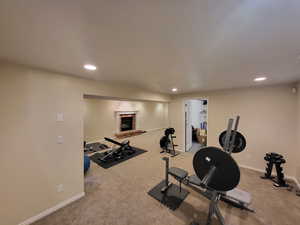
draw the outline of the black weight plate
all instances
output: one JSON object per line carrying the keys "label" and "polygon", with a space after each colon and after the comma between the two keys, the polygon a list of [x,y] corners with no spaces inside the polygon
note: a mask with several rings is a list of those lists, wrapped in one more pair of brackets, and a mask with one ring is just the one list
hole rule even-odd
{"label": "black weight plate", "polygon": [[[238,153],[242,151],[246,148],[246,140],[244,136],[240,133],[237,130],[236,134],[234,147],[232,152],[234,153]],[[227,131],[223,131],[220,135],[219,138],[219,142],[222,147],[224,147],[225,144],[226,134]],[[230,140],[232,138],[233,130],[231,133],[231,137]]]}
{"label": "black weight plate", "polygon": [[193,161],[193,165],[196,175],[202,180],[206,176],[210,169],[213,164],[216,168],[216,170],[207,186],[212,189],[219,191],[228,191],[233,189],[239,184],[240,178],[240,171],[238,166],[234,159],[227,153],[216,147],[206,147],[199,150],[194,156]]}
{"label": "black weight plate", "polygon": [[166,148],[168,145],[170,141],[169,140],[167,136],[163,136],[160,140],[160,147],[162,148]]}
{"label": "black weight plate", "polygon": [[165,136],[169,136],[171,134],[172,136],[175,132],[175,129],[173,128],[167,128],[165,131]]}

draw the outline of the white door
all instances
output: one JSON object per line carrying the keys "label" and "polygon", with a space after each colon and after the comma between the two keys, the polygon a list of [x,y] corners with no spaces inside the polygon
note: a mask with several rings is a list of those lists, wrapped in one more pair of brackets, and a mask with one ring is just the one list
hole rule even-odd
{"label": "white door", "polygon": [[190,101],[186,101],[185,104],[185,151],[189,151],[189,150],[192,146],[192,134],[191,117],[191,105]]}

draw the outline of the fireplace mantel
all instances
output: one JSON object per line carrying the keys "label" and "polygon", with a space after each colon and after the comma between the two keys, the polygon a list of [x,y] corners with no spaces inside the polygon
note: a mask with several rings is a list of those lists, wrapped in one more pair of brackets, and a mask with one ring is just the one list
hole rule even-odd
{"label": "fireplace mantel", "polygon": [[137,111],[127,111],[121,110],[123,111],[118,110],[116,111],[115,112],[115,113],[120,114],[136,114],[139,112]]}

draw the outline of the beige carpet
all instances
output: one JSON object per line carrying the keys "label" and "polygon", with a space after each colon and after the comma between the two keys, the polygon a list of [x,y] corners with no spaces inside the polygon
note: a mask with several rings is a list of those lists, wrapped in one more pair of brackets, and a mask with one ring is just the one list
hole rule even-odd
{"label": "beige carpet", "polygon": [[[189,188],[190,194],[180,208],[175,211],[171,211],[152,198],[147,193],[149,190],[163,179],[164,171],[164,163],[161,159],[160,150],[158,146],[160,135],[157,131],[132,138],[132,143],[138,147],[143,148],[150,151],[146,153],[115,166],[109,169],[104,169],[92,163],[91,168],[85,179],[86,196],[80,200],[35,223],[34,225],[143,225],[147,224],[152,225],[183,225],[188,224],[192,221],[197,221],[201,224],[205,224],[208,208],[208,200]],[[270,181],[259,179],[260,173],[244,169],[241,169],[242,178],[241,179],[240,188],[251,192],[253,199],[252,207],[256,210],[256,213],[252,213],[233,208],[224,203],[219,204],[228,225],[295,225],[300,224],[300,198],[285,189],[275,189]],[[172,166],[184,168],[193,174],[192,163],[191,165],[193,155],[190,153],[184,153],[170,160]],[[218,224],[217,220],[214,220],[212,224]]]}

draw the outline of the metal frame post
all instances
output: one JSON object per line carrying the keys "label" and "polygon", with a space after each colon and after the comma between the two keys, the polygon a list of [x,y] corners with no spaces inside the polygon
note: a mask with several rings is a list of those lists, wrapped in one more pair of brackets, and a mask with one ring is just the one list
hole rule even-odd
{"label": "metal frame post", "polygon": [[228,122],[227,130],[226,133],[224,147],[224,151],[228,152],[229,150],[230,144],[231,130],[232,132],[233,119],[230,118]]}
{"label": "metal frame post", "polygon": [[165,168],[165,185],[162,189],[161,192],[163,192],[163,193],[167,191],[170,185],[169,182],[169,158],[167,157],[163,157],[162,160],[166,161]]}

